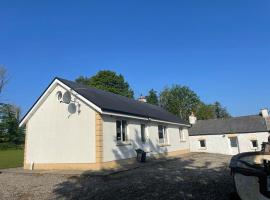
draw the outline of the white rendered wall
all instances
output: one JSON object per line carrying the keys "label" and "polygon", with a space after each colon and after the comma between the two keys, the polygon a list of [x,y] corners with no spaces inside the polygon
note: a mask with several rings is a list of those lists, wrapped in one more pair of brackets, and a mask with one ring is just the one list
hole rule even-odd
{"label": "white rendered wall", "polygon": [[[103,156],[104,162],[135,157],[136,155],[135,149],[139,148],[143,149],[151,154],[161,153],[182,150],[189,150],[189,146],[188,135],[187,129],[184,130],[186,138],[186,142],[180,142],[180,137],[178,128],[180,126],[170,125],[166,125],[168,129],[169,140],[170,146],[161,147],[158,143],[158,123],[146,123],[148,122],[132,119],[125,119],[128,124],[127,128],[127,132],[129,140],[128,145],[121,145],[117,144],[116,137],[116,122],[117,118],[105,115],[103,117]],[[146,124],[146,135],[147,139],[145,144],[142,143],[141,138],[141,124]]]}
{"label": "white rendered wall", "polygon": [[[229,140],[227,137],[223,137],[223,135],[202,135],[200,136],[191,136],[189,137],[190,145],[190,151],[193,152],[204,152],[213,153],[226,154],[230,154],[229,151]],[[199,140],[202,140],[200,139],[204,139],[206,143],[206,148],[202,148],[201,149]]]}
{"label": "white rendered wall", "polygon": [[[189,137],[190,145],[190,151],[193,152],[204,152],[213,153],[226,154],[230,155],[234,154],[230,146],[230,141],[228,136],[231,136],[231,134],[226,134],[224,135],[209,135],[191,136]],[[238,147],[239,153],[245,152],[256,151],[260,151],[262,142],[266,142],[269,136],[268,132],[259,132],[257,133],[244,133],[234,134],[232,135],[237,136],[238,140]],[[251,139],[252,140],[255,139],[258,141],[258,147],[259,148],[255,149],[252,147]],[[200,145],[199,140],[202,140],[200,139],[205,139],[206,143],[206,148],[201,148]]]}
{"label": "white rendered wall", "polygon": [[27,124],[27,145],[26,160],[28,164],[32,162],[37,163],[95,163],[95,111],[90,108],[84,102],[77,100],[81,105],[80,110],[81,110],[80,114],[76,113],[72,114],[68,113],[68,105],[63,103],[59,103],[56,97],[56,92],[59,91],[66,92],[61,86],[57,86],[37,110],[30,119]]}
{"label": "white rendered wall", "polygon": [[261,146],[262,142],[267,142],[268,140],[269,133],[267,132],[262,132],[258,133],[254,133],[238,134],[239,147],[240,151],[240,152],[244,152],[255,151],[252,147],[251,140],[253,139],[257,139],[258,143],[258,149],[255,149],[258,151],[262,150],[261,149]]}

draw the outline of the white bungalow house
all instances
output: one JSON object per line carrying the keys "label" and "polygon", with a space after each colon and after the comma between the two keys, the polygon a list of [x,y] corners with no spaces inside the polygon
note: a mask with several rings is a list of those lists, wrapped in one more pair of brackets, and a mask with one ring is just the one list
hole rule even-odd
{"label": "white bungalow house", "polygon": [[270,120],[267,109],[262,109],[260,115],[255,115],[236,117],[225,119],[196,120],[196,118],[194,115],[190,116],[190,122],[193,126],[189,129],[190,151],[193,152],[200,152],[217,153],[224,154],[233,155],[244,152],[256,151],[260,151],[262,142],[266,142],[268,140],[269,132],[269,125]]}
{"label": "white bungalow house", "polygon": [[26,126],[24,169],[68,169],[97,170],[105,168],[113,168],[126,163],[133,162],[136,155],[135,149],[140,148],[148,152],[148,155],[156,157],[161,156],[179,155],[183,153],[189,152],[189,143],[188,130],[189,124],[159,107],[93,88],[78,84],[74,82],[59,78],[55,78],[52,82],[24,117],[19,126]]}

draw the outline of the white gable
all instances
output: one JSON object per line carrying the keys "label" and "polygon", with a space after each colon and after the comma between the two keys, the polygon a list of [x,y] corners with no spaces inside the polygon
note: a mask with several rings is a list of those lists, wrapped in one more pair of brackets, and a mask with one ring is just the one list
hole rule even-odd
{"label": "white gable", "polygon": [[79,94],[67,86],[57,79],[55,79],[49,86],[37,101],[24,117],[20,123],[20,126],[24,125],[31,117],[36,111],[44,101],[46,101],[47,98],[51,93],[58,85],[65,89],[67,91],[68,91],[77,98],[79,99],[88,105],[95,110],[100,113],[102,113],[101,109],[97,106]]}

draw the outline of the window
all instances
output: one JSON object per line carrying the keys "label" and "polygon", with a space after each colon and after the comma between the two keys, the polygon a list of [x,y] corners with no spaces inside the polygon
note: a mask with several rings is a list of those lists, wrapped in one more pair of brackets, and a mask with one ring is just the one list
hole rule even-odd
{"label": "window", "polygon": [[186,141],[185,133],[183,129],[179,128],[179,132],[180,140],[181,142]]}
{"label": "window", "polygon": [[127,140],[127,122],[124,120],[117,120],[116,123],[116,137],[117,141],[124,142],[128,141]]}
{"label": "window", "polygon": [[258,141],[256,140],[251,140],[252,148],[258,148]]}
{"label": "window", "polygon": [[163,130],[163,126],[161,125],[159,125],[158,128],[159,142],[160,143],[164,143],[164,137]]}
{"label": "window", "polygon": [[233,147],[238,147],[237,141],[237,137],[231,137],[229,138],[230,140],[230,146]]}
{"label": "window", "polygon": [[168,144],[167,133],[166,126],[160,125],[158,125],[158,129],[159,143],[162,144]]}
{"label": "window", "polygon": [[206,144],[205,140],[199,140],[200,144],[201,149],[202,148],[206,148]]}
{"label": "window", "polygon": [[146,141],[146,136],[145,133],[146,135],[145,130],[145,124],[141,124],[141,140],[144,144]]}

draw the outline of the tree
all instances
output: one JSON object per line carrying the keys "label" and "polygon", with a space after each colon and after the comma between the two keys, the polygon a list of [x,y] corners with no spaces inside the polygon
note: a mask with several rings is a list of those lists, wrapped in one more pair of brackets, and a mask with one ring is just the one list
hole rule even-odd
{"label": "tree", "polygon": [[229,118],[230,116],[230,115],[226,109],[227,108],[222,107],[220,103],[218,102],[213,103],[215,104],[206,104],[202,102],[198,107],[195,113],[197,118],[201,120],[211,119],[218,118]]}
{"label": "tree", "polygon": [[3,89],[7,82],[7,73],[6,69],[2,66],[0,64],[0,94],[1,94]]}
{"label": "tree", "polygon": [[188,118],[192,111],[195,111],[199,104],[200,104],[200,100],[196,93],[186,86],[174,85],[170,88],[166,88],[161,92],[160,97],[160,105],[168,111],[182,118],[183,119],[188,120]]}
{"label": "tree", "polygon": [[20,144],[22,144],[24,140],[24,129],[19,127],[19,119],[20,111],[18,107],[8,104],[2,104],[4,103],[0,104],[0,143],[6,142],[9,143],[13,143],[17,145]]}
{"label": "tree", "polygon": [[212,119],[216,118],[215,111],[215,109],[213,105],[211,104],[200,103],[195,113],[196,116],[198,120],[201,120]]}
{"label": "tree", "polygon": [[221,107],[223,106],[218,102],[215,102],[213,105],[216,119],[217,118],[227,118],[231,117],[231,116],[225,107]]}
{"label": "tree", "polygon": [[95,76],[90,77],[86,77],[80,76],[80,77],[76,79],[76,82],[92,87],[94,87],[102,90],[107,91],[124,96],[131,98],[134,98],[134,93],[127,82],[126,82],[124,78],[120,73],[119,75],[112,71],[107,70],[103,70],[98,72]]}
{"label": "tree", "polygon": [[152,88],[149,92],[149,93],[146,98],[148,104],[149,103],[154,105],[158,105],[158,99],[157,92],[153,89]]}

